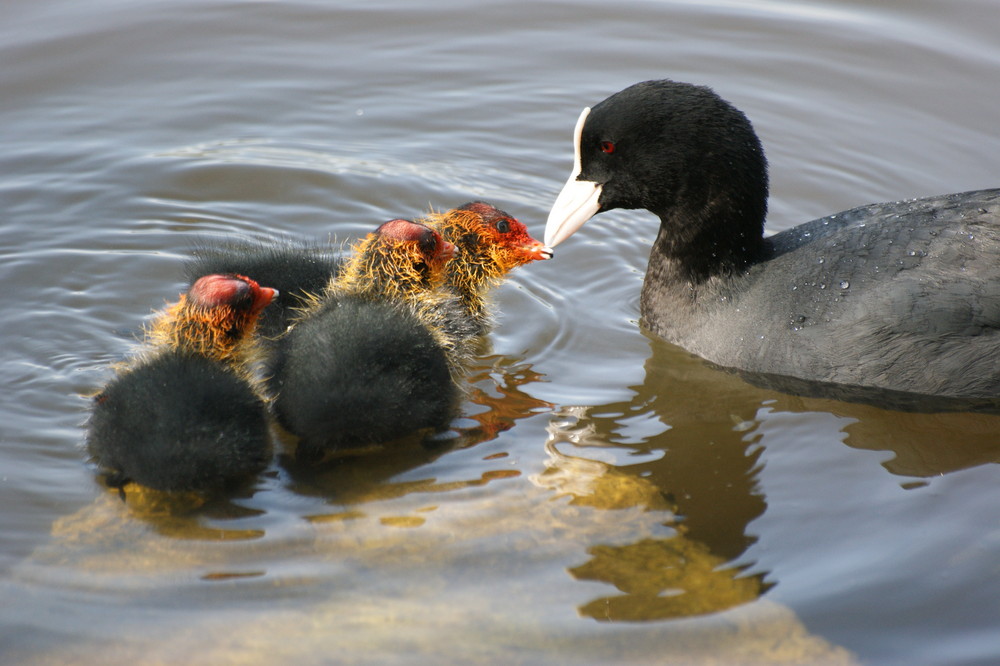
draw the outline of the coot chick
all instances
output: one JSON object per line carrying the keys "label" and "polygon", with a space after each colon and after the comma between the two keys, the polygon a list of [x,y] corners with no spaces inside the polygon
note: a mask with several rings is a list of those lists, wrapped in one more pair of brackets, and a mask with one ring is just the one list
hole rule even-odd
{"label": "coot chick", "polygon": [[486,301],[487,291],[500,283],[512,269],[529,262],[551,258],[553,251],[529,235],[525,225],[507,213],[487,203],[475,201],[445,212],[428,216],[425,221],[458,247],[460,254],[448,265],[447,284],[457,295],[475,323],[480,334],[488,332],[492,319]]}
{"label": "coot chick", "polygon": [[963,399],[996,398],[1000,393],[1000,189],[976,191],[901,202],[868,205],[809,222],[764,239],[763,233],[768,191],[767,165],[761,145],[747,117],[706,87],[662,80],[636,84],[583,111],[576,125],[574,170],[556,201],[547,222],[546,243],[553,247],[567,238],[594,214],[616,208],[644,208],[660,217],[660,229],[653,245],[640,301],[642,322],[651,332],[718,365],[759,375],[790,377],[813,382]]}
{"label": "coot chick", "polygon": [[255,281],[236,275],[210,275],[197,280],[179,302],[162,312],[147,333],[145,346],[135,358],[117,368],[117,375],[95,396],[87,434],[88,450],[112,487],[122,488],[128,481],[161,491],[216,491],[253,476],[265,467],[269,460],[270,438],[267,409],[249,372],[254,352],[252,334],[259,312],[277,295],[274,289],[260,287]]}
{"label": "coot chick", "polygon": [[429,329],[447,353],[453,369],[459,374],[472,353],[473,342],[478,330],[455,293],[443,288],[450,269],[462,254],[458,247],[422,221],[396,219],[383,224],[374,232],[367,235],[352,247],[352,253],[344,262],[337,276],[331,279],[319,297],[311,300],[314,306],[347,296],[372,301],[390,300],[408,306]]}
{"label": "coot chick", "polygon": [[185,275],[191,284],[205,275],[218,274],[237,274],[251,276],[260,283],[273,286],[282,296],[261,313],[256,332],[263,340],[268,340],[284,332],[294,317],[297,309],[303,307],[309,295],[319,293],[336,273],[340,263],[333,248],[319,243],[283,238],[263,240],[230,240],[220,241],[204,240],[194,248],[193,257],[185,263]]}
{"label": "coot chick", "polygon": [[471,324],[463,324],[458,300],[440,288],[445,278],[445,266],[456,248],[427,226],[404,220],[391,220],[361,241],[339,274],[281,338],[270,368],[268,384],[275,396],[274,409],[280,424],[300,438],[296,457],[303,462],[317,462],[329,451],[393,440],[413,433],[445,430],[454,413],[460,393],[452,374],[465,338],[472,336]]}

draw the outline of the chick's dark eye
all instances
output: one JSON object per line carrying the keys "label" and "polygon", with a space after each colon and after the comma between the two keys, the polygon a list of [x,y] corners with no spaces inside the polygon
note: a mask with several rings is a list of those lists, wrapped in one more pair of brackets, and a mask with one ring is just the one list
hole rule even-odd
{"label": "chick's dark eye", "polygon": [[438,246],[437,239],[432,233],[427,233],[422,235],[419,241],[419,247],[423,253],[430,256],[436,254]]}
{"label": "chick's dark eye", "polygon": [[501,233],[508,233],[510,230],[510,226],[508,221],[504,219],[500,219],[502,220],[497,221],[495,225],[496,229]]}
{"label": "chick's dark eye", "polygon": [[602,141],[600,144],[601,151],[607,154],[611,154],[614,153],[616,147],[614,143],[610,141]]}

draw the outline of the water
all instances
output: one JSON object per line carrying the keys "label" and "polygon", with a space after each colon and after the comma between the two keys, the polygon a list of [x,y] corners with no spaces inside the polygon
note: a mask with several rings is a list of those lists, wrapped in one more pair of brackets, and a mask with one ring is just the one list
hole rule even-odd
{"label": "water", "polygon": [[453,450],[406,450],[354,460],[317,475],[294,474],[277,462],[249,493],[202,507],[165,506],[154,498],[120,499],[97,484],[82,448],[87,393],[100,386],[150,312],[183,289],[180,264],[197,239],[222,234],[352,239],[387,219],[483,198],[508,209],[540,237],[547,210],[570,168],[572,127],[580,109],[635,81],[666,76],[713,86],[752,118],[769,154],[773,186],[769,226],[773,231],[863,203],[998,186],[995,82],[1000,65],[993,5],[982,1],[884,3],[702,2],[433,2],[158,2],[10,0],[0,8],[0,166],[3,380],[7,387],[0,417],[0,661],[7,663],[739,663],[989,664],[1000,661],[999,419],[989,416],[908,414],[760,390],[643,335],[636,326],[638,292],[656,220],[638,211],[603,215],[558,249],[556,260],[519,269],[495,295],[501,320],[476,368]]}

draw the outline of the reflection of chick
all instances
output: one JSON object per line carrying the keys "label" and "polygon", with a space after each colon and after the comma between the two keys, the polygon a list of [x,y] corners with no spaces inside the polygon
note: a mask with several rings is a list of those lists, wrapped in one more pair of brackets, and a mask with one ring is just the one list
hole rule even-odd
{"label": "reflection of chick", "polygon": [[456,293],[476,324],[479,333],[485,333],[491,320],[485,299],[487,291],[501,282],[510,270],[525,263],[551,258],[553,251],[529,235],[525,225],[505,212],[483,202],[472,202],[443,213],[429,215],[427,223],[441,232],[443,236],[457,246],[460,254],[448,267],[448,285]]}
{"label": "reflection of chick", "polygon": [[130,481],[161,491],[215,490],[258,473],[268,462],[270,441],[266,408],[248,372],[254,353],[252,334],[259,314],[277,293],[243,276],[208,275],[198,280],[179,301],[162,312],[147,333],[147,347],[133,360],[119,367],[117,375],[95,398],[88,426],[87,446],[96,463],[106,473],[109,485],[120,487]]}
{"label": "reflection of chick", "polygon": [[390,440],[425,429],[442,430],[449,424],[459,394],[451,373],[464,338],[471,337],[471,325],[461,323],[461,310],[453,296],[438,288],[444,281],[444,267],[456,250],[433,229],[405,220],[388,221],[360,242],[336,279],[309,305],[280,342],[271,369],[269,385],[275,394],[275,413],[284,427],[300,437],[299,459],[315,461],[329,450]]}

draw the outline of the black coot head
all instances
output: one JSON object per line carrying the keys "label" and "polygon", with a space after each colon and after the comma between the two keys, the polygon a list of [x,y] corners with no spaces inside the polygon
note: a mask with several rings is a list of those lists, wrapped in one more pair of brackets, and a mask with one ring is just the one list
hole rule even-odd
{"label": "black coot head", "polygon": [[593,214],[615,208],[646,209],[667,220],[691,223],[711,217],[714,210],[735,210],[760,233],[766,211],[767,169],[764,153],[747,117],[708,88],[666,80],[637,83],[611,96],[583,113],[577,127],[574,171],[555,204],[546,229],[546,243],[552,246],[566,239]]}
{"label": "black coot head", "polygon": [[[747,118],[708,88],[663,80],[635,84],[594,106],[583,129],[581,144],[583,167],[581,177],[603,183],[602,208],[643,208],[655,211],[674,204],[678,196],[706,197],[713,181],[722,180],[743,162],[747,142],[757,142]],[[763,164],[749,165],[751,170],[764,171]],[[752,153],[762,158],[762,152],[757,150]]]}

